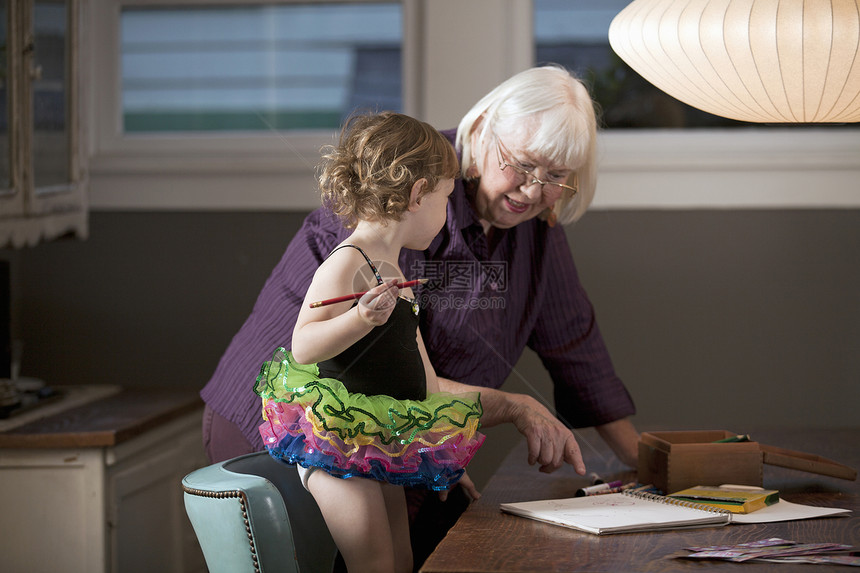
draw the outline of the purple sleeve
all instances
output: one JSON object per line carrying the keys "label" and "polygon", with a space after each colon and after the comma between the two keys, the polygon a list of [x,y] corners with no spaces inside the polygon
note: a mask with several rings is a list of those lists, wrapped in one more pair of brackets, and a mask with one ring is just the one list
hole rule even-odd
{"label": "purple sleeve", "polygon": [[289,245],[261,291],[250,315],[233,339],[221,359],[211,379],[201,392],[202,399],[217,413],[236,424],[251,443],[262,449],[262,442],[257,428],[261,422],[261,409],[259,397],[251,390],[262,363],[270,359],[277,346],[290,347],[293,328],[302,302],[315,272],[324,257],[348,234],[336,219],[320,209],[311,213]]}
{"label": "purple sleeve", "polygon": [[555,403],[558,417],[571,427],[585,427],[604,424],[634,414],[635,408],[632,400],[622,381],[617,376],[596,321],[593,307],[579,280],[572,256],[563,230],[557,229],[549,233],[545,256],[554,263],[545,266],[544,289],[537,321],[529,339],[529,346],[538,354],[553,379]]}

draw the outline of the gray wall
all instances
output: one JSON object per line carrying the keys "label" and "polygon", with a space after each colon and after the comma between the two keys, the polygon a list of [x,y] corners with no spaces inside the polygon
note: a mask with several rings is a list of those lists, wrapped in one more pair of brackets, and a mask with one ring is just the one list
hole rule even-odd
{"label": "gray wall", "polygon": [[[590,294],[618,372],[624,378],[638,406],[637,426],[674,428],[723,428],[740,432],[751,426],[774,425],[833,427],[856,425],[860,391],[860,210],[704,211],[593,211],[568,231],[581,277]],[[87,241],[62,240],[22,251],[1,251],[0,256],[11,261],[14,336],[25,341],[22,375],[41,377],[53,385],[118,383],[129,386],[203,387],[219,357],[251,309],[257,293],[305,214],[297,213],[96,213],[91,214],[91,235]],[[509,388],[551,398],[551,388],[537,358],[526,353],[508,382]],[[516,435],[509,429],[490,429],[492,446],[480,455],[475,477],[482,482]]]}

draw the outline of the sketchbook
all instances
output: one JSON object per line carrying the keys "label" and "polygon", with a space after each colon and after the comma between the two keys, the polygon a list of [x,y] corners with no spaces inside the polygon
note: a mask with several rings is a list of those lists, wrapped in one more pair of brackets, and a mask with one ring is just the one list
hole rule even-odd
{"label": "sketchbook", "polygon": [[725,510],[669,498],[649,493],[628,491],[619,493],[560,499],[500,504],[501,511],[598,535],[726,525],[731,522],[731,513]]}
{"label": "sketchbook", "polygon": [[650,531],[723,525],[731,523],[765,523],[835,516],[844,516],[851,513],[849,509],[810,506],[793,503],[783,500],[749,514],[740,514],[706,505],[680,500],[645,492],[627,491],[620,493],[561,499],[501,504],[499,508],[508,513],[567,527],[599,535],[618,533]]}

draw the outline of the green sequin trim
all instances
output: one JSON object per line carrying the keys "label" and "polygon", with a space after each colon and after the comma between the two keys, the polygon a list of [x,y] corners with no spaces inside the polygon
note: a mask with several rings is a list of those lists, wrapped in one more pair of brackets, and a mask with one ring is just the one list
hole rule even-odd
{"label": "green sequin trim", "polygon": [[353,440],[360,435],[376,437],[383,445],[396,441],[402,444],[411,443],[420,433],[446,423],[458,428],[451,436],[458,434],[468,426],[473,426],[476,432],[483,412],[479,393],[456,395],[445,393],[432,394],[422,401],[397,400],[387,396],[369,396],[348,392],[340,381],[330,378],[319,379],[319,370],[316,364],[298,364],[289,352],[279,347],[271,361],[263,364],[254,388],[255,392],[263,398],[280,402],[301,404],[305,409],[310,408],[325,430],[336,433],[343,441]]}

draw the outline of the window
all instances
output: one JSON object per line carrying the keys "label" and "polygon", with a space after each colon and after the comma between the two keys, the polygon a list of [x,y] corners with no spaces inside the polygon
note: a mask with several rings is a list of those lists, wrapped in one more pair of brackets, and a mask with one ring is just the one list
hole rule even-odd
{"label": "window", "polygon": [[122,110],[122,130],[127,136],[138,133],[336,129],[353,109],[380,109],[401,110],[400,50],[402,25],[399,3],[331,4],[304,4],[161,7],[124,6],[121,11],[120,31]]}
{"label": "window", "polygon": [[406,7],[397,1],[259,0],[91,0],[86,26],[92,90],[89,95],[92,141],[89,152],[90,204],[96,209],[312,209],[320,204],[313,173],[321,145],[331,143],[343,118],[356,108],[409,110],[409,80],[402,75],[408,55],[403,52]]}
{"label": "window", "polygon": [[[558,63],[578,74],[588,86],[598,105],[604,130],[601,135],[600,188],[592,208],[667,208],[858,207],[860,199],[850,181],[860,175],[860,132],[855,124],[843,126],[764,126],[718,117],[691,107],[662,92],[629,68],[612,50],[608,42],[608,28],[615,15],[629,4],[629,0],[533,0],[534,63]],[[784,137],[790,128],[793,137]]]}
{"label": "window", "polygon": [[671,97],[655,87],[626,65],[613,51],[608,42],[608,29],[613,18],[629,4],[628,0],[534,0],[534,24],[536,63],[557,63],[573,71],[586,82],[600,107],[603,124],[609,128],[729,127],[749,124],[715,116],[691,107]]}
{"label": "window", "polygon": [[609,25],[615,16],[629,4],[629,0],[534,0],[534,26],[536,63],[558,63],[575,72],[588,84],[595,99],[599,104],[604,125],[608,128],[704,128],[747,127],[760,125],[719,117],[690,106],[661,91],[639,75],[614,53],[608,42]]}
{"label": "window", "polygon": [[80,163],[77,79],[77,37],[78,5],[76,0],[32,0],[28,2],[0,2],[0,41],[2,48],[0,59],[0,147],[0,244],[17,246],[34,245],[42,239],[50,239],[70,232],[82,236],[86,236],[86,214],[84,206],[84,180]]}

